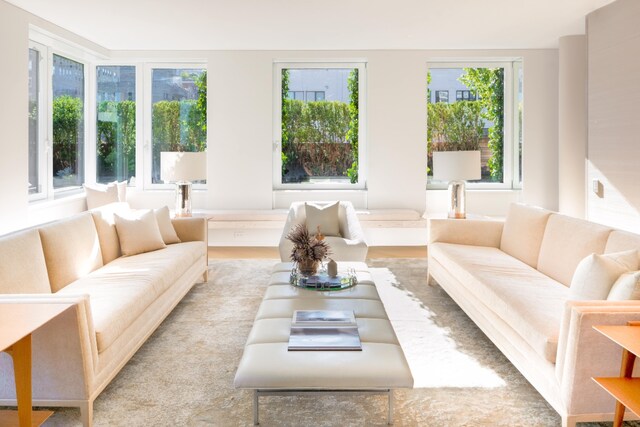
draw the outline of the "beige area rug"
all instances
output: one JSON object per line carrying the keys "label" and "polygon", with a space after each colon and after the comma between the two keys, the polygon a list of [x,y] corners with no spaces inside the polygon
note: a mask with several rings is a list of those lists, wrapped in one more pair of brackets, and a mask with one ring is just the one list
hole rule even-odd
{"label": "beige area rug", "polygon": [[[252,426],[252,392],[233,389],[233,380],[252,322],[265,290],[269,272],[276,260],[217,260],[210,263],[210,282],[195,286],[95,402],[94,425],[100,426]],[[440,287],[426,285],[427,259],[375,259],[370,262],[381,295],[415,377],[415,389],[396,391],[395,426],[560,426],[560,419],[557,414],[444,292]],[[269,397],[261,399],[261,426],[386,426],[386,398],[379,396],[327,396]],[[60,408],[45,426],[80,426],[78,409]],[[597,424],[580,424],[581,427],[607,425]]]}

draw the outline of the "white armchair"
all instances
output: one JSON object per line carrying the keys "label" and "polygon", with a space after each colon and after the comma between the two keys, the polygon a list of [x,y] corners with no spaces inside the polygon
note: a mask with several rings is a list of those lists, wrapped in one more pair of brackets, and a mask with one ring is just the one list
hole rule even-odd
{"label": "white armchair", "polygon": [[[355,211],[351,202],[340,201],[339,206],[339,229],[341,237],[330,236],[326,236],[325,240],[331,248],[331,253],[330,257],[336,261],[357,261],[364,262],[368,251],[368,247],[365,241],[363,232]],[[293,246],[292,242],[285,238],[293,227],[306,221],[305,202],[294,202],[291,206],[283,231],[279,244],[279,250],[282,262],[290,261],[290,256]],[[308,202],[321,207],[335,202]]]}

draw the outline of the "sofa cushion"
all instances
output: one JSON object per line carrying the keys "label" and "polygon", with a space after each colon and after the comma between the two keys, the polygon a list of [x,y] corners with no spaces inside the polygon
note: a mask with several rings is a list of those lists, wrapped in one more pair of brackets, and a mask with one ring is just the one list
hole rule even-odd
{"label": "sofa cushion", "polygon": [[141,212],[129,217],[122,216],[116,213],[114,215],[114,220],[120,243],[121,251],[124,256],[129,256],[164,248],[166,246],[163,240],[157,221],[155,213],[151,210]]}
{"label": "sofa cushion", "polygon": [[636,250],[631,250],[627,251],[606,254],[592,254],[583,259],[578,265],[571,282],[569,297],[572,300],[603,300],[607,298],[614,283],[624,273],[638,269],[638,255]]}
{"label": "sofa cushion", "polygon": [[186,272],[198,258],[204,256],[206,249],[203,242],[190,242],[172,245],[160,250],[117,259],[89,275],[70,284],[60,291],[60,294],[89,294],[91,309],[99,353],[108,348],[145,310],[151,304]]}
{"label": "sofa cushion", "polygon": [[104,264],[107,264],[122,255],[118,235],[115,226],[114,213],[119,213],[123,215],[130,210],[128,203],[113,203],[93,210],[92,214],[98,235]]}
{"label": "sofa cushion", "polygon": [[531,347],[535,351],[551,363],[555,363],[560,323],[565,303],[568,297],[569,289],[539,272],[528,265],[496,248],[442,243],[434,243],[429,247],[430,255],[447,269],[473,297],[511,326]]}
{"label": "sofa cushion", "polygon": [[537,269],[543,273],[566,286],[570,285],[574,273],[579,262],[592,253],[603,254],[611,228],[579,219],[553,213],[549,218],[546,227],[540,250]]}
{"label": "sofa cushion", "polygon": [[0,239],[0,294],[31,293],[51,293],[51,289],[48,276],[46,263],[38,230],[32,229],[5,236]]}
{"label": "sofa cushion", "polygon": [[158,224],[159,229],[163,240],[165,244],[169,244],[180,243],[181,241],[177,235],[174,227],[171,221],[170,214],[168,207],[166,206],[155,210],[156,219]]}
{"label": "sofa cushion", "polygon": [[39,227],[39,231],[46,263],[51,289],[55,293],[70,283],[90,273],[103,265],[101,249],[96,227],[91,213],[85,212],[78,215]]}
{"label": "sofa cushion", "polygon": [[640,235],[634,233],[623,231],[613,230],[608,237],[607,242],[605,249],[605,253],[617,252],[634,249],[638,250],[640,259]]}
{"label": "sofa cushion", "polygon": [[513,203],[510,207],[504,225],[500,245],[500,249],[504,252],[535,268],[537,267],[540,249],[547,221],[552,212],[539,208]]}
{"label": "sofa cushion", "polygon": [[640,300],[640,271],[633,271],[631,272],[623,273],[616,281],[612,287],[607,297],[607,300],[621,301],[630,300]]}

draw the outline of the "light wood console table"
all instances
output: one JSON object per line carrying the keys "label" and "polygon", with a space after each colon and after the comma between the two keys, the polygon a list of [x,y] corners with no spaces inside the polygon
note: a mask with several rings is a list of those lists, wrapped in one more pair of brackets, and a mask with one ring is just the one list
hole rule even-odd
{"label": "light wood console table", "polygon": [[0,334],[0,350],[9,353],[13,359],[16,388],[17,411],[0,411],[0,425],[17,425],[24,427],[38,426],[48,418],[53,412],[49,411],[32,412],[32,388],[31,375],[32,363],[31,334],[36,330],[72,306],[74,304],[52,303],[43,304],[31,303],[2,303],[0,307]]}
{"label": "light wood console table", "polygon": [[640,321],[636,322],[629,322],[627,326],[616,326],[612,325],[600,326],[594,326],[594,329],[601,333],[619,345],[623,348],[620,376],[611,378],[602,377],[592,378],[616,399],[616,403],[614,421],[614,427],[618,427],[622,425],[625,409],[626,407],[635,414],[640,416],[640,378],[632,377],[635,360],[637,356],[640,356]]}

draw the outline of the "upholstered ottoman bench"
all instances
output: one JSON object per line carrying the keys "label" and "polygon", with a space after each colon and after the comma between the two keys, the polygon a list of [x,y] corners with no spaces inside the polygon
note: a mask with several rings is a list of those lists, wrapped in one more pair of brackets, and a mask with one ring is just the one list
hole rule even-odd
{"label": "upholstered ottoman bench", "polygon": [[[288,284],[292,263],[280,263],[275,266],[266,292],[257,314],[236,373],[234,384],[236,388],[254,390],[254,423],[259,424],[259,400],[260,396],[332,392],[341,393],[386,394],[389,401],[388,422],[393,423],[393,389],[413,387],[413,377],[367,267],[363,262],[339,263],[339,269],[354,268],[358,279],[358,286],[338,291],[318,291],[298,288]],[[288,351],[288,344],[292,318],[294,310],[354,310],[363,351]]]}

